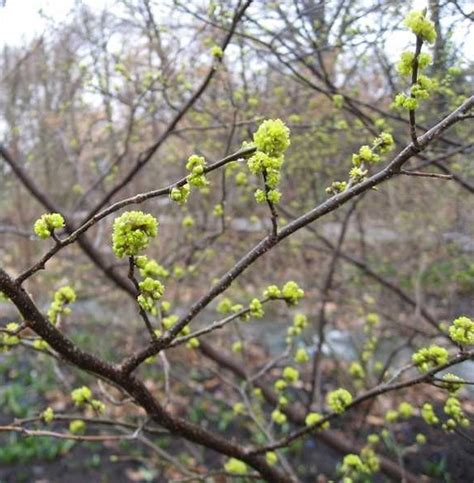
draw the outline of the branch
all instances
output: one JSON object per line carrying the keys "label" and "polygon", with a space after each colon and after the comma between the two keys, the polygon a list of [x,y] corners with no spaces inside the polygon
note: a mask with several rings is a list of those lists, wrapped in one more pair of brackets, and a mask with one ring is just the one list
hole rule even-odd
{"label": "branch", "polygon": [[348,201],[399,174],[402,167],[412,156],[424,149],[452,125],[460,121],[460,116],[466,112],[474,106],[474,96],[470,96],[463,104],[424,134],[418,140],[418,149],[412,142],[407,146],[382,170],[353,187],[330,198],[318,206],[286,225],[279,231],[277,236],[269,235],[263,239],[227,272],[218,281],[207,294],[203,295],[173,327],[169,332],[147,347],[132,355],[123,362],[121,366],[125,374],[132,372],[147,358],[156,354],[170,344],[183,328],[187,326],[207,305],[230,286],[232,282],[258,259],[279,243],[297,231],[329,213],[333,212]]}

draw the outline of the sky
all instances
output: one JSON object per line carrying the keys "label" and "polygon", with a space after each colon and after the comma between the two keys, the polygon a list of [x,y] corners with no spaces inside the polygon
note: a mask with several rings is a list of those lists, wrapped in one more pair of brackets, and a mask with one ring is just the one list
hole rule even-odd
{"label": "sky", "polygon": [[[64,22],[77,0],[6,0],[6,6],[0,9],[0,49],[4,44],[15,45],[21,45],[35,36],[42,33],[46,26],[46,21],[41,12],[58,23]],[[391,38],[387,39],[386,48],[389,58],[398,58],[399,52],[407,47],[413,38],[406,32],[394,33]],[[82,2],[98,10],[111,3],[113,0],[82,0]],[[427,6],[428,0],[413,0],[408,3],[412,9],[421,10]],[[465,41],[466,32],[458,29],[454,32],[455,40],[461,46]],[[468,47],[463,47],[463,53],[466,58],[473,58],[473,51]]]}
{"label": "sky", "polygon": [[[45,26],[45,21],[40,13],[42,11],[56,21],[60,22],[65,20],[68,13],[74,5],[75,0],[6,0],[6,6],[0,9],[0,46],[7,44],[21,44],[25,40],[31,39],[36,34],[40,34],[43,30]],[[86,4],[99,9],[108,3],[108,0],[83,0]],[[427,0],[414,0],[411,2],[414,8],[420,9],[426,6]]]}
{"label": "sky", "polygon": [[[0,9],[0,46],[7,44],[21,44],[25,40],[31,39],[36,34],[41,34],[45,26],[45,21],[40,12],[41,10],[48,16],[59,22],[64,21],[74,5],[75,0],[6,0],[6,6]],[[100,8],[107,4],[107,0],[86,0],[83,2],[94,7]]]}

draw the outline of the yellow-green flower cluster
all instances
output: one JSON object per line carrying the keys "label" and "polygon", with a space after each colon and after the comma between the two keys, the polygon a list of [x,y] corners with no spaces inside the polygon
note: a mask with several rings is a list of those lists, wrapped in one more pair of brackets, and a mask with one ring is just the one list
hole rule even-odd
{"label": "yellow-green flower cluster", "polygon": [[342,95],[338,94],[332,96],[333,106],[339,109],[342,108],[344,102],[344,98]]}
{"label": "yellow-green flower cluster", "polygon": [[6,325],[6,329],[11,332],[11,334],[5,333],[0,333],[0,347],[3,347],[4,350],[7,350],[13,346],[20,344],[20,338],[16,335],[13,334],[18,331],[19,327],[19,323],[11,322]]}
{"label": "yellow-green flower cluster", "polygon": [[114,254],[119,258],[126,256],[134,256],[147,247],[151,238],[157,235],[158,222],[152,215],[144,213],[140,211],[130,211],[124,213],[114,220],[112,237]]}
{"label": "yellow-green flower cluster", "polygon": [[274,299],[278,299],[282,297],[281,291],[278,286],[274,285],[270,285],[264,290],[263,294],[265,298]]}
{"label": "yellow-green flower cluster", "polygon": [[347,454],[344,458],[341,467],[341,472],[344,476],[345,481],[347,478],[351,482],[358,479],[362,474],[366,473],[366,469],[359,455],[353,454]]}
{"label": "yellow-green flower cluster", "polygon": [[449,334],[451,339],[455,342],[461,345],[474,345],[474,321],[469,318],[465,316],[462,316],[453,321],[453,323],[449,329]]}
{"label": "yellow-green flower cluster", "polygon": [[88,405],[98,413],[103,413],[105,410],[105,404],[97,399],[92,399],[92,391],[87,386],[83,386],[75,389],[71,392],[71,397],[76,406],[83,406]]}
{"label": "yellow-green flower cluster", "polygon": [[307,327],[308,323],[307,316],[301,313],[297,313],[294,317],[292,326],[288,328],[287,332],[288,336],[288,342],[290,341],[292,337],[300,335],[303,330]]}
{"label": "yellow-green flower cluster", "polygon": [[328,393],[326,397],[326,401],[329,408],[333,411],[337,413],[343,413],[349,404],[351,404],[353,398],[350,392],[342,388],[340,388],[335,390]]}
{"label": "yellow-green flower cluster", "polygon": [[173,201],[179,203],[177,204],[182,204],[186,203],[189,197],[190,191],[190,186],[187,182],[184,185],[177,187],[172,188],[170,194],[170,199]]}
{"label": "yellow-green flower cluster", "polygon": [[291,366],[286,366],[288,367],[285,367],[282,373],[283,379],[290,383],[294,383],[298,381],[299,377],[299,371]]}
{"label": "yellow-green flower cluster", "polygon": [[276,409],[271,413],[271,417],[274,422],[279,425],[283,425],[287,420],[287,416],[282,412],[278,409]]}
{"label": "yellow-green flower cluster", "polygon": [[[414,111],[419,107],[419,102],[428,98],[432,89],[436,86],[436,83],[424,75],[418,75],[417,80],[410,88],[410,94],[398,93],[393,102],[393,107]],[[404,23],[409,28],[420,38],[432,44],[436,37],[436,32],[433,23],[426,18],[423,12],[414,11],[408,14]],[[398,72],[404,76],[411,76],[416,62],[418,71],[424,70],[431,63],[431,56],[426,53],[420,53],[415,58],[415,53],[406,51],[401,54],[401,58],[397,66]]]}
{"label": "yellow-green flower cluster", "polygon": [[365,446],[361,451],[360,455],[353,454],[349,454],[344,457],[340,470],[343,476],[342,482],[347,483],[351,483],[357,481],[372,481],[371,475],[379,471],[380,464],[378,458],[373,449],[369,446]]}
{"label": "yellow-green flower cluster", "polygon": [[205,172],[206,162],[204,157],[196,155],[191,155],[188,159],[186,166],[186,168],[190,173],[187,178],[189,185],[199,188],[203,188],[209,184],[208,180],[206,179]]}
{"label": "yellow-green flower cluster", "polygon": [[245,414],[245,406],[242,402],[238,402],[233,405],[233,411],[235,415],[241,415]]}
{"label": "yellow-green flower cluster", "polygon": [[404,25],[411,30],[414,34],[418,36],[423,40],[431,44],[435,43],[436,37],[436,31],[433,22],[427,19],[423,11],[411,11],[406,17],[404,21]]}
{"label": "yellow-green flower cluster", "polygon": [[244,307],[240,304],[235,304],[228,298],[226,297],[220,301],[217,306],[216,309],[219,313],[226,314],[235,313],[240,311]]}
{"label": "yellow-green flower cluster", "polygon": [[213,45],[211,49],[211,53],[213,57],[218,59],[222,59],[223,55],[223,51],[221,47],[217,45]]}
{"label": "yellow-green flower cluster", "polygon": [[398,413],[396,410],[390,409],[385,414],[385,421],[389,423],[393,423],[397,421],[398,417]]}
{"label": "yellow-green flower cluster", "polygon": [[380,322],[380,318],[378,314],[374,312],[370,312],[372,313],[368,313],[366,317],[366,324],[370,327],[372,327],[378,325]]}
{"label": "yellow-green flower cluster", "polygon": [[33,341],[33,347],[37,350],[47,350],[49,346],[49,344],[45,341],[42,339],[37,339]]}
{"label": "yellow-green flower cluster", "polygon": [[257,318],[261,318],[264,316],[264,312],[262,304],[257,298],[255,298],[250,302],[249,307],[251,316]]}
{"label": "yellow-green flower cluster", "polygon": [[418,100],[414,97],[408,96],[404,93],[400,93],[396,95],[393,105],[395,106],[395,107],[407,109],[407,110],[412,111],[418,108],[419,106]]}
{"label": "yellow-green flower cluster", "polygon": [[461,389],[464,384],[464,380],[456,375],[449,373],[448,373],[442,376],[443,381],[439,384],[450,393],[455,394]]}
{"label": "yellow-green flower cluster", "polygon": [[284,153],[290,144],[289,129],[279,118],[275,120],[265,120],[254,134],[253,138],[257,151],[248,161],[249,170],[255,175],[262,174],[265,182],[265,191],[257,188],[255,195],[257,202],[261,203],[267,200],[273,203],[278,203],[281,197],[281,193],[277,188],[280,182],[281,176],[281,168],[284,161]]}
{"label": "yellow-green flower cluster", "polygon": [[454,396],[450,396],[447,400],[443,408],[446,415],[450,416],[448,420],[443,424],[443,428],[449,430],[453,430],[456,426],[460,426],[464,428],[469,427],[469,422],[468,418],[464,414],[461,405],[460,401]]}
{"label": "yellow-green flower cluster", "polygon": [[199,347],[200,346],[200,342],[198,338],[194,337],[190,338],[186,344],[186,347],[189,349],[195,349]]}
{"label": "yellow-green flower cluster", "polygon": [[163,318],[161,323],[162,323],[163,328],[166,330],[170,330],[176,323],[179,319],[179,318],[177,315],[173,314]]}
{"label": "yellow-green flower cluster", "polygon": [[51,407],[47,407],[41,414],[41,417],[45,423],[49,424],[50,423],[53,421],[55,416],[54,413],[53,409]]}
{"label": "yellow-green flower cluster", "polygon": [[[305,425],[308,426],[313,426],[320,422],[323,418],[323,416],[319,413],[315,412],[311,412],[309,413],[308,413],[305,419]],[[327,421],[320,425],[320,429],[325,429],[329,428],[330,423]]]}
{"label": "yellow-green flower cluster", "polygon": [[279,379],[275,381],[274,386],[275,390],[278,392],[284,391],[285,390],[287,386],[287,382],[286,381],[282,379]]}
{"label": "yellow-green flower cluster", "polygon": [[326,193],[329,194],[336,194],[345,191],[348,185],[347,181],[334,181],[330,186],[325,189]]}
{"label": "yellow-green flower cluster", "polygon": [[64,219],[61,214],[57,213],[50,213],[48,214],[43,214],[34,224],[34,231],[37,236],[42,239],[46,239],[51,236],[52,236],[54,231],[64,227],[65,223]]}
{"label": "yellow-green flower cluster", "polygon": [[258,151],[260,151],[274,158],[281,156],[290,144],[290,132],[286,125],[279,119],[274,120],[264,120],[255,133],[254,132],[253,140]]}
{"label": "yellow-green flower cluster", "polygon": [[365,377],[365,371],[361,364],[359,362],[355,361],[353,362],[352,362],[349,368],[349,373],[356,379],[364,379]]}
{"label": "yellow-green flower cluster", "polygon": [[238,353],[242,352],[243,345],[241,341],[237,341],[232,344],[231,349],[234,353]]}
{"label": "yellow-green flower cluster", "polygon": [[[401,75],[406,76],[411,75],[413,68],[415,58],[415,54],[410,51],[402,52],[399,63],[397,65],[397,70]],[[418,57],[418,70],[424,70],[431,62],[432,58],[430,54],[421,52]]]}
{"label": "yellow-green flower cluster", "polygon": [[242,461],[235,458],[230,458],[226,463],[224,466],[225,471],[232,474],[246,474],[247,472],[247,465]]}
{"label": "yellow-green flower cluster", "polygon": [[139,283],[139,287],[140,293],[137,298],[137,302],[143,310],[152,314],[153,315],[157,315],[156,301],[160,300],[163,295],[164,291],[164,287],[162,283],[158,280],[154,279],[149,276]]}
{"label": "yellow-green flower cluster", "polygon": [[69,427],[69,431],[74,434],[82,434],[84,433],[86,429],[86,425],[84,421],[80,420],[74,420],[70,422]]}
{"label": "yellow-green flower cluster", "polygon": [[367,145],[364,145],[360,147],[358,154],[352,154],[352,163],[355,167],[359,167],[364,163],[369,163],[377,164],[380,160],[380,156],[375,153],[371,147]]}
{"label": "yellow-green flower cluster", "polygon": [[412,405],[407,402],[401,402],[399,406],[398,411],[400,415],[403,419],[409,419],[413,414],[413,409]]}
{"label": "yellow-green flower cluster", "polygon": [[76,406],[82,406],[88,403],[92,400],[92,391],[86,386],[82,386],[82,387],[74,389],[71,393],[71,397]]}
{"label": "yellow-green flower cluster", "polygon": [[425,403],[422,407],[421,411],[421,415],[423,419],[426,423],[430,425],[434,425],[439,423],[439,419],[436,415],[433,408],[432,404],[428,403]]}
{"label": "yellow-green flower cluster", "polygon": [[239,171],[235,176],[235,182],[237,186],[246,186],[248,183],[248,178],[246,173],[242,171]]}
{"label": "yellow-green flower cluster", "polygon": [[301,364],[308,362],[310,359],[310,357],[308,353],[305,348],[301,347],[299,348],[298,348],[295,354],[294,359],[296,363]]}
{"label": "yellow-green flower cluster", "polygon": [[268,451],[265,455],[266,461],[269,466],[274,466],[278,461],[278,457],[276,453],[272,451]]}
{"label": "yellow-green flower cluster", "polygon": [[135,264],[139,269],[140,275],[145,278],[148,277],[154,277],[167,278],[169,275],[169,271],[152,259],[150,259],[146,256],[138,256],[135,260]]}
{"label": "yellow-green flower cluster", "polygon": [[394,141],[392,135],[386,132],[382,132],[373,142],[371,147],[367,145],[361,146],[358,153],[352,155],[352,163],[354,167],[360,167],[365,164],[375,164],[379,162],[381,158],[377,153],[384,154],[390,151],[394,148]]}
{"label": "yellow-green flower cluster", "polygon": [[60,315],[70,315],[71,309],[67,305],[75,302],[76,298],[76,294],[73,288],[69,286],[64,286],[55,292],[52,304],[49,308],[47,314],[49,320],[52,324],[56,324]]}
{"label": "yellow-green flower cluster", "polygon": [[192,216],[188,215],[184,217],[182,221],[182,226],[186,228],[190,228],[190,227],[194,226],[195,222],[194,218]]}
{"label": "yellow-green flower cluster", "polygon": [[399,405],[398,410],[388,410],[385,415],[386,422],[392,423],[398,420],[399,416],[403,419],[409,419],[413,414],[414,409],[412,405],[407,402],[401,402]]}
{"label": "yellow-green flower cluster", "polygon": [[304,290],[300,288],[296,282],[292,281],[288,281],[282,288],[281,292],[284,299],[288,305],[297,305],[300,300],[304,297]]}
{"label": "yellow-green flower cluster", "polygon": [[426,372],[433,368],[446,363],[448,360],[448,353],[446,349],[442,347],[436,345],[432,345],[429,347],[421,348],[412,356],[412,360],[414,364],[418,367],[421,372]]}
{"label": "yellow-green flower cluster", "polygon": [[378,458],[372,448],[366,446],[366,447],[362,448],[360,455],[363,462],[364,463],[369,474],[373,474],[379,471],[380,466]]}
{"label": "yellow-green flower cluster", "polygon": [[[349,172],[350,180],[352,184],[357,184],[364,180],[368,172],[365,167],[369,164],[375,164],[379,163],[381,159],[380,155],[388,152],[394,148],[394,140],[390,133],[386,132],[382,132],[378,137],[374,139],[372,146],[364,145],[360,147],[358,153],[354,153],[352,156],[352,167]],[[336,194],[345,191],[349,185],[347,181],[334,181],[330,186],[326,188],[326,193],[331,194]]]}
{"label": "yellow-green flower cluster", "polygon": [[213,216],[218,217],[222,217],[224,213],[224,208],[222,204],[223,203],[219,203],[215,205],[213,211]]}
{"label": "yellow-green flower cluster", "polygon": [[419,101],[428,99],[432,90],[437,86],[436,82],[427,77],[423,75],[419,75],[416,83],[411,86],[410,91],[410,95],[406,95],[405,93],[400,93],[396,96],[393,104],[395,107],[402,108],[409,110],[416,110],[419,106]]}
{"label": "yellow-green flower cluster", "polygon": [[418,433],[415,438],[416,442],[418,445],[422,445],[426,444],[427,439],[425,435],[421,433]]}

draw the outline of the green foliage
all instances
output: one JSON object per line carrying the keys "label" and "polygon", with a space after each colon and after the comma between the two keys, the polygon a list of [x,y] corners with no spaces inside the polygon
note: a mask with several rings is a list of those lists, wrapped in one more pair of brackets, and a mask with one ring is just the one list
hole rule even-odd
{"label": "green foliage", "polygon": [[26,437],[16,434],[10,434],[8,444],[4,444],[0,445],[0,463],[5,465],[10,464],[27,464],[36,461],[53,461],[59,456],[68,452],[74,445],[74,441],[67,441],[57,440],[53,438],[41,437]]}

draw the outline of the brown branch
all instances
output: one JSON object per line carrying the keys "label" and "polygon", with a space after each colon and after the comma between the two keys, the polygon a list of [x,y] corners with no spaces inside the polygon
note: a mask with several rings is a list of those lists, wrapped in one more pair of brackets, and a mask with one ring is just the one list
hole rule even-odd
{"label": "brown branch", "polygon": [[244,448],[227,440],[227,439],[190,422],[173,416],[161,406],[142,382],[132,375],[125,375],[121,369],[102,360],[96,356],[79,348],[44,317],[23,288],[17,284],[4,270],[0,268],[0,289],[11,301],[17,308],[30,328],[43,338],[64,359],[78,368],[95,374],[118,385],[134,399],[136,403],[146,411],[151,420],[167,429],[171,432],[188,440],[207,447],[225,455],[242,460],[259,472],[264,478],[277,483],[286,483],[290,480],[286,475],[277,469],[270,466],[263,457],[256,455],[248,455]]}
{"label": "brown branch", "polygon": [[453,177],[450,173],[449,175],[443,174],[433,173],[427,172],[423,172],[408,170],[403,170],[403,169],[399,171],[401,174],[409,176],[421,177],[434,178],[440,179],[449,180],[453,179]]}
{"label": "brown branch", "polygon": [[[474,358],[474,351],[469,352],[460,353],[445,364],[438,366],[423,374],[406,381],[390,384],[382,384],[371,389],[354,399],[346,408],[343,414],[366,401],[371,400],[381,395],[391,392],[403,389],[424,383],[430,383],[433,376],[441,371],[465,361]],[[325,423],[342,416],[340,413],[332,412],[325,416],[314,425],[295,431],[282,439],[274,445],[270,445],[249,451],[252,453],[259,454],[264,452],[283,448],[287,446],[292,442],[304,436],[321,427]]]}
{"label": "brown branch", "polygon": [[449,127],[459,121],[459,116],[474,106],[474,96],[470,96],[463,104],[424,134],[418,140],[419,149],[415,147],[412,143],[405,147],[387,166],[377,173],[347,190],[334,196],[308,212],[289,223],[279,231],[277,236],[269,235],[263,239],[232,267],[228,272],[223,275],[207,294],[203,295],[173,327],[170,332],[145,348],[132,355],[123,362],[121,366],[125,374],[132,372],[147,358],[154,355],[169,345],[182,329],[188,325],[207,305],[230,286],[232,282],[258,259],[279,243],[297,231],[329,213],[333,212],[348,201],[399,174],[401,168],[410,158],[428,145]]}

